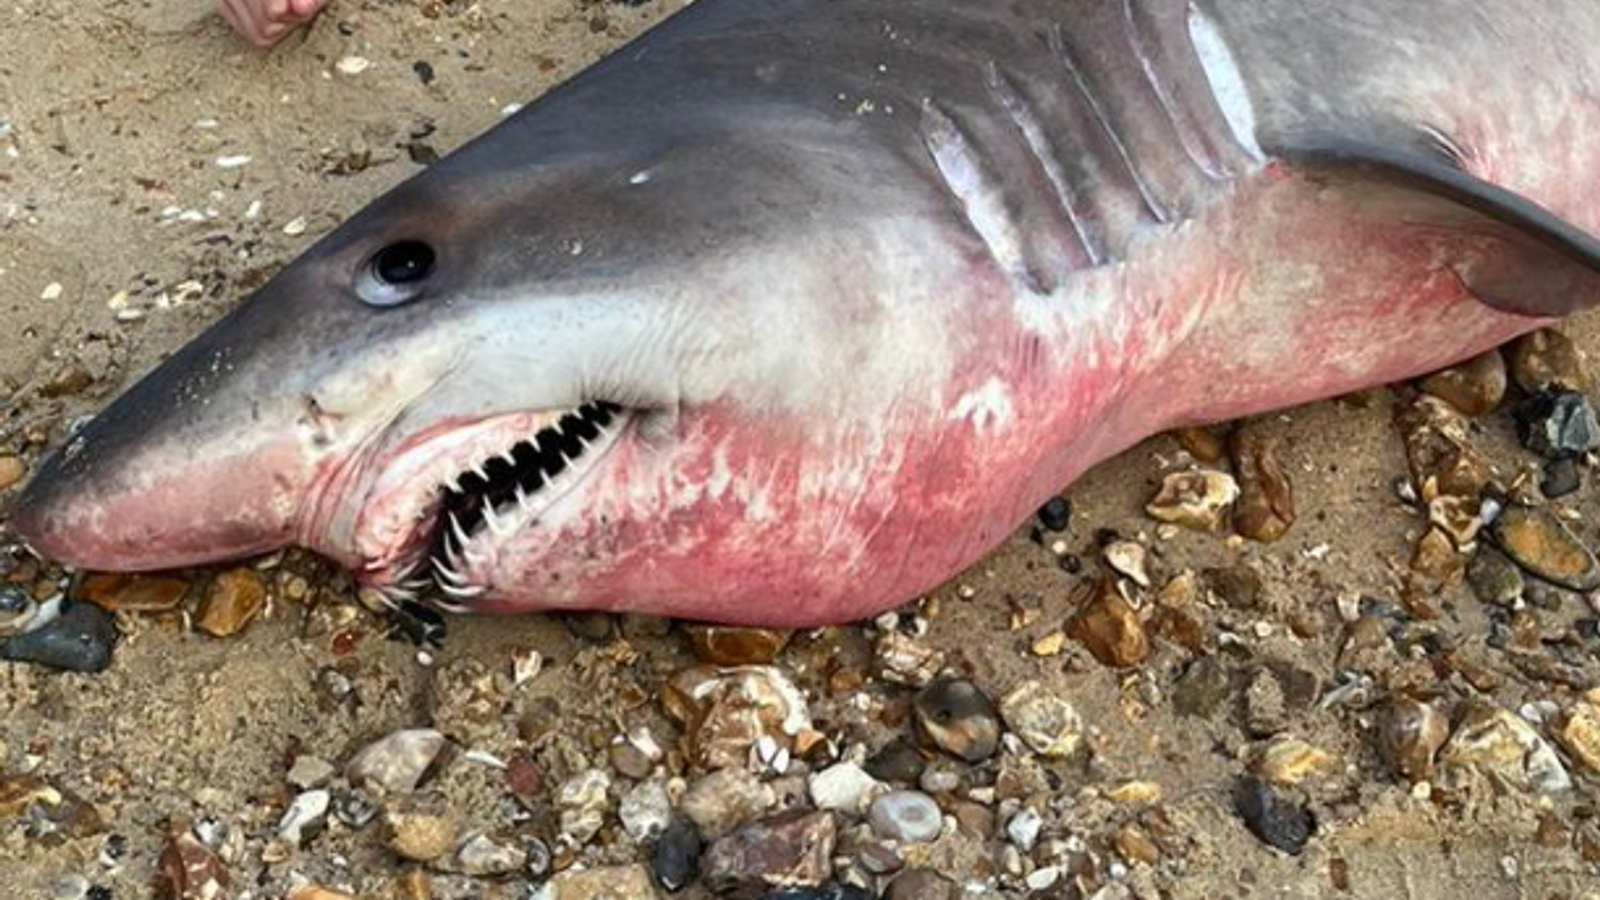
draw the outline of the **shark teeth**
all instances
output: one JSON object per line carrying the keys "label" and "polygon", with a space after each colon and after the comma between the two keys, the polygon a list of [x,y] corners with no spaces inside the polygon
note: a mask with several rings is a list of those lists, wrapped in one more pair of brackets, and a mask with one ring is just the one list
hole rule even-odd
{"label": "shark teeth", "polygon": [[595,401],[545,420],[554,423],[484,459],[464,462],[460,471],[440,482],[438,529],[431,551],[420,555],[414,566],[426,574],[426,580],[445,596],[437,600],[441,607],[478,598],[488,591],[486,585],[474,584],[469,573],[492,561],[496,545],[514,536],[517,530],[535,519],[541,492],[576,468],[576,463],[611,437],[622,418],[622,406]]}

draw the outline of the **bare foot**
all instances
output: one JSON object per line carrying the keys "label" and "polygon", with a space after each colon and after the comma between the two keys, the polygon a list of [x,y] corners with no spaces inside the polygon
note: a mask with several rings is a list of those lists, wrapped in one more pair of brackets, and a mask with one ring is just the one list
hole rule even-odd
{"label": "bare foot", "polygon": [[274,44],[295,28],[314,18],[330,0],[216,0],[217,11],[239,34],[256,46],[266,47]]}

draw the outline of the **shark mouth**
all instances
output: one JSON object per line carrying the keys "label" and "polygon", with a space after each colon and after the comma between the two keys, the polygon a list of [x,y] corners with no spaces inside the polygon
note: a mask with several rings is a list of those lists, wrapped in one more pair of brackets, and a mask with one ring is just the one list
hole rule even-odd
{"label": "shark mouth", "polygon": [[[538,523],[541,514],[591,474],[622,436],[632,415],[620,405],[592,401],[565,412],[512,414],[457,428],[413,445],[407,455],[410,461],[384,474],[366,524],[378,545],[386,550],[369,556],[366,579],[391,601],[410,601],[426,594],[438,606],[458,612],[492,588],[481,573],[492,571],[500,546],[523,530]],[[433,485],[420,495],[413,486],[419,483]]]}

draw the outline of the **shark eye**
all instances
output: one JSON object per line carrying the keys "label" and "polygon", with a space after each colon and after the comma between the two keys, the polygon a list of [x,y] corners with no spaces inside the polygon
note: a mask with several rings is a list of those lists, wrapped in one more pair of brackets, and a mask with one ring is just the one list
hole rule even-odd
{"label": "shark eye", "polygon": [[383,307],[396,306],[414,299],[421,294],[424,285],[434,268],[436,256],[432,247],[422,241],[402,240],[385,246],[373,256],[358,276],[356,287],[359,297],[369,305]]}

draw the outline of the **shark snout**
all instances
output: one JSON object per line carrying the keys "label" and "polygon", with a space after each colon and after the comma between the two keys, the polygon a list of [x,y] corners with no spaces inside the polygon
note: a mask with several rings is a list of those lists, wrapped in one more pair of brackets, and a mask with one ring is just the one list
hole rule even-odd
{"label": "shark snout", "polygon": [[294,473],[301,469],[292,445],[266,442],[237,453],[202,441],[186,447],[182,440],[149,441],[143,446],[102,453],[118,440],[97,441],[94,436],[78,435],[47,461],[14,501],[6,526],[42,555],[78,567],[123,571],[151,571],[255,554],[278,548],[290,541],[306,489]]}

